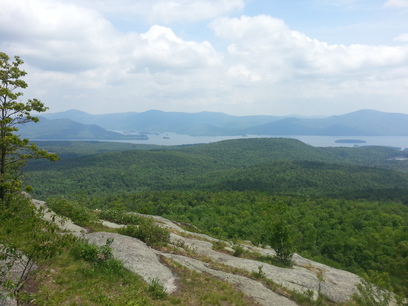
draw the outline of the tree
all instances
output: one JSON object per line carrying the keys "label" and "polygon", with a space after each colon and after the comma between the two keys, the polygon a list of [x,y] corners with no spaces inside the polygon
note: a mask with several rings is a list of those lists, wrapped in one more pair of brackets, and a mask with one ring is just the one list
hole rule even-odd
{"label": "tree", "polygon": [[292,266],[292,259],[294,252],[294,237],[293,232],[288,224],[285,221],[281,220],[274,223],[272,228],[271,239],[271,247],[275,249],[276,254],[276,258],[280,260],[284,266]]}
{"label": "tree", "polygon": [[275,215],[271,225],[269,239],[271,247],[275,250],[276,254],[276,258],[285,266],[292,266],[292,259],[295,249],[295,243],[294,234],[291,226],[289,223],[291,220],[291,215],[287,206],[283,203],[277,203],[275,210]]}
{"label": "tree", "polygon": [[40,150],[35,144],[30,143],[28,139],[22,139],[19,135],[15,134],[18,130],[17,126],[26,123],[39,121],[38,117],[32,115],[31,112],[45,112],[48,108],[43,103],[36,99],[29,99],[26,103],[19,101],[23,93],[19,90],[24,89],[29,85],[21,78],[26,75],[26,71],[19,69],[23,62],[17,55],[12,63],[8,54],[0,52],[0,77],[1,81],[0,90],[0,207],[8,207],[13,196],[23,191],[23,187],[21,179],[22,172],[22,168],[29,159],[45,158],[51,160],[58,160],[57,155],[48,153],[44,150]]}
{"label": "tree", "polygon": [[30,204],[30,199],[24,197],[14,198],[7,209],[0,210],[0,305],[2,305],[2,295],[18,298],[19,294],[29,278],[32,271],[41,260],[46,260],[52,258],[63,251],[67,246],[72,245],[76,238],[71,235],[62,235],[57,232],[59,228],[54,219],[57,215],[51,215],[51,221],[44,220],[44,215],[47,211],[45,207],[34,209]]}

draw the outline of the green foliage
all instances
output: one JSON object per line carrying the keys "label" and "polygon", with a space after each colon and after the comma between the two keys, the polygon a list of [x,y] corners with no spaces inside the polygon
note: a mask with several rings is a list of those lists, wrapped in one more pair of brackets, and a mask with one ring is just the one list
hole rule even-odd
{"label": "green foliage", "polygon": [[71,250],[76,248],[77,243],[82,244],[83,240],[75,240],[71,246],[67,247],[61,255],[57,256],[50,260],[40,262],[41,268],[36,274],[36,280],[39,284],[38,291],[30,294],[26,300],[20,300],[28,305],[34,301],[36,305],[67,305],[71,304],[92,305],[153,305],[152,300],[149,295],[148,286],[140,276],[124,268],[121,262],[112,258],[104,261],[88,261],[80,258]]}
{"label": "green foliage", "polygon": [[291,214],[287,206],[283,203],[280,203],[276,206],[270,231],[268,240],[271,247],[275,250],[276,254],[276,258],[281,261],[284,266],[292,266],[292,260],[293,254],[295,250],[295,243],[294,234],[290,224],[293,223],[291,219]]}
{"label": "green foliage", "polygon": [[96,246],[98,245],[88,243],[87,241],[82,239],[77,241],[71,251],[73,255],[76,259],[81,259],[91,263],[91,264],[95,265],[98,269],[102,270],[106,273],[120,273],[120,271],[124,269],[122,262],[114,258],[112,253],[111,244],[113,243],[113,239],[107,239],[106,244],[102,246]]}
{"label": "green foliage", "polygon": [[119,229],[119,233],[125,235],[137,238],[141,240],[150,246],[162,246],[166,244],[169,240],[170,235],[168,231],[161,227],[155,224],[151,218],[145,217],[119,210],[112,209],[110,210],[103,210],[99,212],[99,217],[102,219],[121,224],[127,224],[127,226]]}
{"label": "green foliage", "polygon": [[271,194],[306,195],[339,197],[342,198],[350,198],[395,199],[408,202],[408,198],[404,194],[408,185],[408,179],[407,175],[394,171],[376,168],[328,163],[304,161],[288,161],[278,162],[274,161],[268,163],[257,165],[242,169],[231,171],[219,176],[210,188],[214,190],[251,191],[267,192]]}
{"label": "green foliage", "polygon": [[[137,215],[133,213],[129,213],[125,211],[114,209],[107,209],[109,210],[105,210],[99,211],[98,215],[100,219],[102,219],[116,223],[121,224],[137,225],[142,224],[148,222],[150,222],[148,218]],[[115,205],[115,202],[112,204]]]}
{"label": "green foliage", "polygon": [[215,250],[220,251],[224,250],[227,245],[224,241],[220,240],[218,240],[212,243],[212,249]]}
{"label": "green foliage", "polygon": [[259,267],[258,265],[258,270],[257,272],[253,271],[251,275],[255,278],[258,279],[265,278],[265,273],[263,271],[263,267],[261,264]]}
{"label": "green foliage", "polygon": [[295,248],[294,247],[294,239],[293,234],[288,225],[284,222],[278,222],[273,225],[270,241],[270,244],[274,249],[276,253],[276,257],[281,261],[284,266],[292,266],[292,259]]}
{"label": "green foliage", "polygon": [[245,250],[241,245],[237,244],[238,245],[234,245],[233,248],[234,251],[233,256],[239,257],[243,255],[245,252]]}
{"label": "green foliage", "polygon": [[[28,165],[29,182],[37,189],[35,196],[45,197],[51,194],[71,194],[79,190],[89,196],[86,205],[91,208],[125,210],[159,215],[195,226],[210,234],[221,238],[250,240],[257,244],[273,244],[270,237],[274,228],[282,236],[295,245],[298,253],[318,261],[357,273],[373,270],[390,273],[392,284],[396,291],[408,295],[408,235],[408,206],[408,161],[389,160],[394,156],[405,153],[390,148],[380,147],[340,148],[314,148],[295,140],[285,139],[244,139],[202,145],[104,153],[99,145],[89,144],[89,155],[86,148],[88,144],[69,144],[69,148],[54,147],[54,152],[63,152],[63,159],[58,163],[44,167],[44,163],[37,161]],[[276,208],[283,204],[290,210],[289,218],[283,218],[284,223],[278,223]],[[126,215],[109,217],[110,211],[105,219],[112,221],[118,220]],[[130,224],[134,221],[123,220],[119,223]]]}
{"label": "green foliage", "polygon": [[64,216],[70,219],[75,223],[81,226],[87,226],[93,223],[98,221],[95,215],[91,213],[89,209],[88,209],[82,205],[75,201],[69,200],[61,196],[57,197],[52,197],[47,200],[47,206],[59,215]]}
{"label": "green foliage", "polygon": [[20,97],[24,94],[18,90],[27,88],[27,83],[21,79],[27,73],[19,68],[24,63],[17,55],[11,63],[10,58],[7,54],[0,52],[0,122],[0,206],[6,207],[9,206],[14,195],[20,193],[23,189],[23,185],[21,179],[21,169],[26,163],[30,159],[44,158],[52,160],[59,159],[55,154],[50,154],[43,150],[41,150],[27,139],[23,139],[18,135],[14,133],[18,131],[18,126],[30,122],[39,122],[38,118],[30,114],[33,112],[43,112],[47,110],[43,103],[36,99],[31,99],[24,103],[20,101]]}
{"label": "green foliage", "polygon": [[137,226],[131,225],[124,227],[119,229],[119,233],[125,235],[137,238],[141,240],[150,246],[158,246],[158,247],[166,245],[168,243],[170,236],[169,232],[163,228],[157,225],[152,221],[147,221]]}
{"label": "green foliage", "polygon": [[280,196],[272,196],[264,193],[242,192],[168,191],[131,193],[117,197],[99,197],[98,202],[103,208],[118,199],[125,204],[126,210],[161,215],[175,221],[187,222],[201,229],[206,233],[224,239],[235,239],[250,240],[256,244],[270,244],[271,225],[277,214],[277,207],[284,205],[288,210],[287,225],[292,232],[297,252],[304,256],[329,265],[357,273],[372,270],[390,273],[392,284],[396,291],[408,295],[408,230],[408,207],[400,203],[359,200]]}
{"label": "green foliage", "polygon": [[389,277],[386,273],[379,273],[371,270],[369,275],[365,274],[360,284],[357,285],[358,293],[354,294],[353,298],[359,305],[370,306],[388,306],[390,303],[392,295],[391,294],[391,289]]}
{"label": "green foliage", "polygon": [[[5,264],[0,266],[0,286],[4,286],[10,292],[14,295],[18,295],[34,266],[38,261],[52,258],[61,253],[66,246],[72,243],[73,239],[70,235],[64,235],[62,236],[57,233],[57,226],[49,222],[43,220],[41,211],[39,212],[31,205],[30,200],[21,196],[19,197],[14,197],[7,208],[0,210],[0,260],[4,260]],[[19,274],[13,279],[6,277],[12,267],[20,267]]]}
{"label": "green foliage", "polygon": [[98,246],[94,244],[90,244],[85,240],[81,240],[77,242],[72,250],[74,256],[79,259],[82,259],[89,262],[96,263],[106,261],[113,258],[111,247],[110,247],[114,239],[107,239],[105,246]]}
{"label": "green foliage", "polygon": [[148,290],[149,293],[151,297],[152,297],[155,299],[165,299],[167,296],[167,294],[163,286],[159,281],[158,279],[152,279],[149,285]]}
{"label": "green foliage", "polygon": [[[393,161],[388,159],[402,152],[393,149],[381,147],[353,148],[315,148],[292,139],[279,139],[256,139],[232,140],[211,144],[183,147],[158,148],[153,150],[138,150],[99,154],[93,154],[97,148],[94,144],[89,143],[89,154],[86,154],[86,144],[81,143],[78,147],[71,144],[66,148],[44,146],[63,154],[60,163],[48,164],[46,168],[43,163],[30,163],[27,169],[28,178],[26,182],[34,186],[36,191],[35,196],[42,198],[54,194],[70,195],[79,189],[90,195],[110,195],[121,194],[125,192],[166,190],[253,191],[275,194],[326,196],[348,198],[392,199],[408,203],[407,193],[408,176],[400,171],[408,162],[404,161]],[[67,148],[70,148],[76,155],[69,156]]]}

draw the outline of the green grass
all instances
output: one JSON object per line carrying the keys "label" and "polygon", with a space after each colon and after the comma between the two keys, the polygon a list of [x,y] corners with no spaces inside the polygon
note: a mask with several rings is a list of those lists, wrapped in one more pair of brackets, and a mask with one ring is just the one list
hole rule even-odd
{"label": "green grass", "polygon": [[113,270],[108,267],[77,258],[70,252],[65,252],[51,260],[40,262],[41,270],[36,273],[30,282],[37,283],[38,290],[30,295],[26,295],[26,301],[35,301],[35,305],[59,305],[63,304],[74,305],[253,305],[254,301],[246,296],[232,285],[211,276],[190,270],[168,259],[162,258],[162,262],[169,266],[178,278],[178,290],[171,295],[163,294],[160,284],[148,284],[135,274],[120,266],[114,266]]}
{"label": "green grass", "polygon": [[96,265],[84,260],[76,259],[68,252],[42,264],[42,269],[35,275],[35,280],[39,282],[38,291],[31,295],[30,299],[35,301],[36,305],[59,305],[63,304],[98,305],[152,305],[154,300],[149,296],[148,285],[138,276],[119,265],[112,269],[110,269],[103,265]]}
{"label": "green grass", "polygon": [[167,305],[171,304],[178,305],[254,305],[255,301],[246,296],[232,285],[203,273],[199,273],[188,269],[177,263],[169,259],[164,258],[163,261],[174,271],[179,275],[180,279],[179,285],[181,290],[177,292],[168,298],[168,301],[159,302],[157,305]]}
{"label": "green grass", "polygon": [[34,214],[31,206],[26,201],[22,207],[17,206],[8,211],[0,211],[0,243],[11,245],[26,252],[37,250],[41,251],[35,259],[38,269],[31,272],[22,290],[15,294],[21,303],[36,305],[204,305],[254,305],[253,301],[233,286],[216,278],[192,271],[164,258],[163,263],[169,266],[178,278],[178,291],[169,295],[164,292],[161,284],[153,279],[150,284],[145,282],[141,277],[124,268],[121,262],[113,258],[109,240],[104,247],[89,244],[83,239],[75,238],[69,235],[60,235],[56,229],[39,218]]}

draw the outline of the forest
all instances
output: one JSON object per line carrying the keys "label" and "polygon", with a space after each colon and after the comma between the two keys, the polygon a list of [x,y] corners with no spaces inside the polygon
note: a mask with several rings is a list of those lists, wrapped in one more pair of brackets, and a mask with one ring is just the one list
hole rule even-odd
{"label": "forest", "polygon": [[277,219],[283,219],[293,234],[296,252],[308,258],[362,275],[375,271],[388,274],[390,283],[397,293],[408,296],[408,160],[395,160],[408,152],[385,147],[318,148],[307,145],[297,140],[280,138],[230,140],[208,144],[169,147],[97,142],[38,142],[39,146],[60,156],[60,161],[52,162],[32,160],[25,168],[25,182],[34,188],[33,197],[44,200],[52,201],[63,197],[91,209],[117,209],[164,216],[172,220],[188,224],[197,231],[236,241],[249,240],[256,244],[267,245],[271,222]]}

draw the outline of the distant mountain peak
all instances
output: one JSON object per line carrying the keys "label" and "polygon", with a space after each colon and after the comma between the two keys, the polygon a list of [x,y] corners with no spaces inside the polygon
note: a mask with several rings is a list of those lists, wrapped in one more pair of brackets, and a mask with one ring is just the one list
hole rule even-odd
{"label": "distant mountain peak", "polygon": [[83,124],[95,124],[105,129],[116,131],[171,132],[185,135],[204,136],[225,136],[250,134],[263,135],[308,135],[341,136],[408,136],[408,114],[388,113],[370,109],[364,109],[342,115],[327,117],[312,117],[270,116],[266,115],[252,116],[232,116],[224,113],[204,111],[196,113],[176,112],[167,112],[159,110],[151,110],[139,113],[134,112],[94,115],[72,109],[61,113],[53,113],[41,115],[48,119],[70,119]]}
{"label": "distant mountain peak", "polygon": [[59,115],[66,114],[87,114],[87,115],[90,113],[86,113],[86,112],[75,109],[69,109],[71,110],[62,111],[64,112],[54,113],[48,113],[51,114],[61,114]]}

